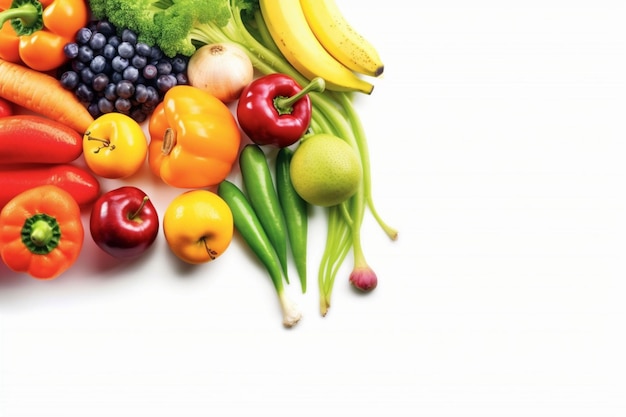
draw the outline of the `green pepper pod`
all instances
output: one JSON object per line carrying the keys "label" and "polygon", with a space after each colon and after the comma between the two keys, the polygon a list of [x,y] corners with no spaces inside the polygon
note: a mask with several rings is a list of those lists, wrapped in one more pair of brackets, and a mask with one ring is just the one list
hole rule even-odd
{"label": "green pepper pod", "polygon": [[278,256],[271,243],[255,211],[242,191],[234,184],[227,180],[223,180],[218,187],[218,194],[228,205],[232,211],[235,228],[243,238],[246,243],[253,251],[266,268],[279,295],[283,292],[282,271]]}
{"label": "green pepper pod", "polygon": [[308,225],[308,203],[300,197],[293,187],[290,176],[290,164],[294,151],[287,147],[283,147],[278,151],[275,164],[276,189],[286,223],[290,246],[294,261],[299,277],[301,285],[302,293],[306,293],[307,271],[307,247]]}
{"label": "green pepper pod", "polygon": [[289,282],[287,264],[287,228],[285,220],[271,174],[266,156],[260,146],[253,144],[248,144],[241,151],[239,161],[243,184],[250,203],[257,215],[269,239],[277,254],[287,282]]}

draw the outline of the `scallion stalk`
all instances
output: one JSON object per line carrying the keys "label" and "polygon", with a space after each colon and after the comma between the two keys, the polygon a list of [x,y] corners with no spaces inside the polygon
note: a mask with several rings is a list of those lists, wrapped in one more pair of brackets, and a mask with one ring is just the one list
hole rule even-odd
{"label": "scallion stalk", "polygon": [[318,280],[320,295],[320,312],[322,316],[326,315],[331,303],[332,290],[334,285],[334,281],[340,267],[352,247],[351,230],[350,226],[345,220],[339,205],[328,208],[327,233],[327,238],[318,273]]}
{"label": "scallion stalk", "polygon": [[398,231],[386,223],[379,214],[374,204],[372,191],[371,178],[371,167],[369,155],[369,148],[367,142],[365,131],[359,116],[349,96],[344,93],[340,93],[335,95],[337,96],[349,120],[356,139],[363,168],[363,175],[365,198],[369,209],[378,223],[385,232],[392,240],[396,240],[398,235]]}

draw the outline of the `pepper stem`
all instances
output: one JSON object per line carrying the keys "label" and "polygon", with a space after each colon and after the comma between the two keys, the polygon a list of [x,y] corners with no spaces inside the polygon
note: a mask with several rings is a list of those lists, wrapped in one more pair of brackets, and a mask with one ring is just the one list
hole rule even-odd
{"label": "pepper stem", "polygon": [[60,241],[61,233],[60,226],[55,218],[44,213],[38,213],[29,218],[25,221],[21,231],[21,240],[30,252],[35,254],[44,255],[50,253],[53,249],[57,247]]}
{"label": "pepper stem", "polygon": [[281,96],[274,98],[274,105],[279,114],[291,114],[293,105],[303,97],[310,92],[323,92],[325,88],[325,82],[323,78],[319,77],[315,77],[303,88],[299,92],[292,96],[288,97]]}
{"label": "pepper stem", "polygon": [[176,136],[174,130],[171,128],[167,128],[165,131],[161,148],[161,151],[163,155],[169,155],[173,148],[176,142]]}
{"label": "pepper stem", "polygon": [[29,35],[39,30],[43,29],[43,7],[39,0],[14,0],[12,3],[10,8],[0,13],[0,28],[8,21],[10,21],[12,26],[15,31],[17,36]]}

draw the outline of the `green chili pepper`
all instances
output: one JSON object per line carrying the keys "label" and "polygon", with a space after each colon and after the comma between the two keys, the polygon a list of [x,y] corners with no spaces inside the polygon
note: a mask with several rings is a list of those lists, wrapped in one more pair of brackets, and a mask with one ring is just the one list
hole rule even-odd
{"label": "green chili pepper", "polygon": [[308,203],[300,197],[293,187],[290,176],[290,164],[294,151],[287,147],[283,147],[278,151],[275,164],[276,189],[286,223],[290,247],[299,277],[303,294],[306,292],[307,270],[307,246],[308,224]]}
{"label": "green chili pepper", "polygon": [[282,289],[282,271],[278,257],[255,211],[241,189],[228,180],[223,180],[218,187],[218,195],[224,199],[230,208],[233,214],[234,225],[247,244],[266,267],[275,285],[277,290]]}
{"label": "green chili pepper", "polygon": [[249,200],[278,256],[287,283],[289,282],[287,268],[287,226],[273,181],[266,156],[260,146],[253,144],[248,144],[241,150],[239,162],[244,188]]}
{"label": "green chili pepper", "polygon": [[233,214],[234,226],[246,243],[253,251],[266,268],[275,287],[283,314],[283,324],[287,327],[292,327],[300,320],[301,314],[297,308],[288,298],[284,290],[282,271],[279,258],[270,241],[256,213],[242,190],[228,180],[223,180],[218,187],[218,195],[223,198],[230,208]]}

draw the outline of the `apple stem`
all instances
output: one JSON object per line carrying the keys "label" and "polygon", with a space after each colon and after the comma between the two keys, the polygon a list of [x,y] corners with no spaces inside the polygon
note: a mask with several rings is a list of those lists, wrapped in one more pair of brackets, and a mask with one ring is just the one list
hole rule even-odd
{"label": "apple stem", "polygon": [[149,199],[149,197],[148,196],[144,196],[140,205],[138,209],[134,212],[129,215],[129,220],[134,220],[139,214]]}
{"label": "apple stem", "polygon": [[102,146],[94,150],[94,153],[98,153],[102,148],[110,147],[111,151],[115,149],[115,145],[111,145],[110,141],[108,140],[95,137],[91,136],[90,132],[86,132],[87,139],[90,140],[98,141],[102,143]]}
{"label": "apple stem", "polygon": [[212,249],[208,246],[207,239],[203,237],[202,240],[206,250],[209,255],[211,259],[211,260],[215,260],[217,256],[217,252]]}

